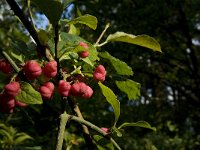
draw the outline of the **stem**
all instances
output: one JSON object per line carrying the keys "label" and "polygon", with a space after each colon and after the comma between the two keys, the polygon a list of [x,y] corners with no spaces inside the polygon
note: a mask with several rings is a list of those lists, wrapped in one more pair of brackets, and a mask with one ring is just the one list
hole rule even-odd
{"label": "stem", "polygon": [[94,47],[98,47],[96,46],[100,44],[99,43],[105,33],[108,28],[109,28],[110,24],[107,24],[99,37],[94,45]]}
{"label": "stem", "polygon": [[110,140],[113,144],[118,150],[122,150],[121,149],[119,146],[112,137],[108,136],[110,135],[108,134],[100,129],[100,128],[90,122],[87,121],[83,119],[72,115],[66,114],[65,114],[69,119],[85,125],[86,125],[92,129],[96,131],[102,135],[106,138],[110,139]]}
{"label": "stem", "polygon": [[65,131],[65,127],[67,122],[69,118],[69,115],[68,117],[65,111],[64,113],[60,115],[60,122],[59,131],[58,135],[57,142],[56,150],[62,150],[63,140],[64,135]]}
{"label": "stem", "polygon": [[2,54],[11,65],[17,74],[18,73],[20,72],[20,69],[18,67],[8,54],[4,51],[3,52],[1,48],[0,50]]}
{"label": "stem", "polygon": [[[91,136],[90,137],[90,133],[87,127],[88,126],[86,126],[82,124],[81,126],[82,126],[83,131],[83,135],[89,150],[93,150],[94,148],[94,147]],[[84,119],[80,110],[78,106],[75,102],[76,101],[71,100],[73,99],[68,99],[68,102],[71,108],[75,113],[78,117],[79,118],[83,120],[84,120]]]}
{"label": "stem", "polygon": [[96,45],[96,47],[99,47],[103,46],[109,42],[106,41],[100,44]]}
{"label": "stem", "polygon": [[[76,105],[74,108],[74,110],[76,113],[78,117],[78,118],[83,119],[84,119],[80,110],[78,106]],[[89,130],[88,130],[87,126],[83,125],[82,126],[84,133],[89,134]]]}
{"label": "stem", "polygon": [[59,27],[57,23],[54,29],[54,36],[55,50],[55,60],[57,63],[57,69],[60,73],[60,65],[58,55],[58,49],[59,35]]}

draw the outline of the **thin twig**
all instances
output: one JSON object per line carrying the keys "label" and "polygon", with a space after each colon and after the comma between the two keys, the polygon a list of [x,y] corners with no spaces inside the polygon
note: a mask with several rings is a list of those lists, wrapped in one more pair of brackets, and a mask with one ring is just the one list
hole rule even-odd
{"label": "thin twig", "polygon": [[0,51],[5,59],[9,62],[17,74],[18,72],[19,74],[20,70],[19,68],[15,63],[10,57],[7,53],[0,48]]}
{"label": "thin twig", "polygon": [[[94,148],[94,147],[91,136],[90,137],[90,133],[87,127],[88,126],[86,126],[82,124],[81,126],[82,126],[83,131],[83,135],[89,150],[93,150]],[[74,100],[68,98],[68,102],[71,108],[78,117],[79,118],[83,120],[84,120],[84,119],[80,110],[78,106]]]}
{"label": "thin twig", "polygon": [[99,47],[103,46],[109,42],[106,41],[100,44],[96,45],[96,47]]}
{"label": "thin twig", "polygon": [[99,37],[94,45],[94,47],[98,47],[97,46],[102,38],[106,31],[110,26],[110,24],[107,24]]}
{"label": "thin twig", "polygon": [[96,131],[106,138],[109,139],[110,139],[110,140],[113,144],[118,150],[122,150],[121,149],[119,146],[111,136],[110,138],[110,135],[103,131],[98,127],[90,122],[87,121],[78,117],[72,115],[66,114],[65,114],[69,119],[85,125]]}

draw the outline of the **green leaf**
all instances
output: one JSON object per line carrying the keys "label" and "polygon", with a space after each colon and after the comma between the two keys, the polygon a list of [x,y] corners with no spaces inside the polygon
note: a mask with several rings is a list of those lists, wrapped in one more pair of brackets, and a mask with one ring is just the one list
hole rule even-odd
{"label": "green leaf", "polygon": [[107,139],[106,139],[103,137],[99,135],[94,135],[93,138],[94,143],[97,145],[98,150],[114,150],[114,147],[112,143]]}
{"label": "green leaf", "polygon": [[129,76],[133,75],[133,72],[131,67],[130,67],[124,62],[112,56],[107,52],[99,52],[99,56],[109,61],[114,68],[117,73],[117,74],[121,75],[125,75]]}
{"label": "green leaf", "polygon": [[51,36],[47,31],[43,30],[39,30],[38,33],[38,37],[42,45],[47,45],[48,41],[49,41]]}
{"label": "green leaf", "polygon": [[49,20],[52,25],[55,26],[58,22],[61,17],[63,10],[63,5],[60,0],[30,0],[35,4],[39,7],[39,8],[46,16]]}
{"label": "green leaf", "polygon": [[41,104],[43,103],[42,98],[39,92],[34,89],[29,83],[21,81],[20,83],[21,89],[20,93],[15,97],[15,99],[21,102],[28,104]]}
{"label": "green leaf", "polygon": [[157,51],[161,52],[161,48],[158,42],[153,38],[147,35],[140,35],[136,36],[131,34],[129,34],[122,32],[117,32],[113,34],[112,34],[107,37],[106,42],[124,42],[137,45],[145,47],[151,49],[155,51]]}
{"label": "green leaf", "polygon": [[118,128],[114,127],[112,129],[115,133],[116,131],[116,133],[118,137],[122,137],[122,133],[120,132]]}
{"label": "green leaf", "polygon": [[117,122],[120,115],[120,103],[116,96],[110,88],[104,85],[100,82],[98,83],[101,89],[102,93],[105,97],[108,102],[109,103],[110,103],[114,111],[115,117],[114,126],[115,126]]}
{"label": "green leaf", "polygon": [[139,121],[135,123],[126,123],[128,122],[124,123],[118,127],[118,129],[122,129],[121,128],[134,126],[139,127],[150,129],[154,131],[156,131],[156,128],[155,127],[151,127],[151,126],[148,122],[144,121]]}
{"label": "green leaf", "polygon": [[10,56],[18,63],[24,63],[25,59],[25,56],[29,55],[30,53],[29,49],[26,42],[21,40],[16,39],[15,41],[14,38],[10,46],[10,49],[7,51]]}
{"label": "green leaf", "polygon": [[7,139],[11,141],[13,138],[11,134],[10,135],[9,131],[2,129],[0,129],[0,135],[6,139]]}
{"label": "green leaf", "polygon": [[9,51],[10,56],[21,63],[24,63],[25,59],[25,56],[19,52],[18,53],[12,52],[14,51]]}
{"label": "green leaf", "polygon": [[86,58],[82,58],[82,60],[91,66],[94,67],[94,65],[92,61],[87,57]]}
{"label": "green leaf", "polygon": [[80,30],[77,28],[72,24],[70,24],[70,29],[68,33],[70,34],[79,35],[80,34]]}
{"label": "green leaf", "polygon": [[19,144],[22,143],[27,140],[33,140],[33,138],[27,134],[23,132],[19,132],[21,133],[17,133],[15,136],[15,139],[14,140],[15,144]]}
{"label": "green leaf", "polygon": [[128,79],[124,81],[115,81],[116,84],[119,89],[123,92],[127,94],[129,100],[135,100],[139,98],[140,96],[140,86],[141,88],[140,84],[132,80]]}
{"label": "green leaf", "polygon": [[68,19],[67,22],[69,24],[78,24],[76,23],[84,24],[93,29],[94,30],[95,30],[97,26],[97,22],[98,22],[96,17],[95,17],[91,15],[87,14],[82,16],[81,16],[71,20],[69,21]]}

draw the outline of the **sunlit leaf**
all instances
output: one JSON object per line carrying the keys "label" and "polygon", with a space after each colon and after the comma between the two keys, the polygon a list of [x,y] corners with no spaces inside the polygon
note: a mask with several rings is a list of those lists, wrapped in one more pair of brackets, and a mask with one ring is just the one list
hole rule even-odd
{"label": "sunlit leaf", "polygon": [[91,15],[87,14],[82,16],[81,16],[71,20],[66,20],[68,24],[78,24],[76,23],[85,24],[86,25],[94,30],[95,30],[97,26],[97,22],[98,22],[96,17],[95,17]]}
{"label": "sunlit leaf", "polygon": [[144,121],[139,121],[135,123],[126,123],[128,122],[124,123],[117,128],[120,129],[126,127],[140,127],[150,129],[154,131],[156,131],[156,128],[151,126],[148,122]]}
{"label": "sunlit leaf", "polygon": [[70,29],[68,33],[70,34],[79,35],[80,34],[80,30],[77,28],[72,24],[70,24],[69,29]]}
{"label": "sunlit leaf", "polygon": [[87,57],[86,58],[82,58],[82,60],[88,64],[93,67],[94,65],[92,61]]}
{"label": "sunlit leaf", "polygon": [[108,42],[124,42],[137,45],[145,47],[151,49],[155,51],[157,51],[161,52],[161,48],[158,42],[153,38],[147,35],[140,35],[136,36],[131,34],[129,34],[122,32],[116,32],[116,33],[109,35],[106,40]]}
{"label": "sunlit leaf", "polygon": [[102,93],[105,97],[108,102],[109,103],[110,103],[114,111],[115,117],[114,127],[116,125],[116,121],[117,122],[120,115],[120,103],[116,96],[110,88],[104,85],[100,82],[98,83],[101,89]]}
{"label": "sunlit leaf", "polygon": [[42,100],[41,94],[32,87],[29,83],[21,81],[20,83],[21,89],[20,93],[15,97],[15,99],[21,102],[28,104],[42,104],[43,101]]}
{"label": "sunlit leaf", "polygon": [[119,89],[123,92],[127,94],[129,100],[135,100],[139,98],[140,96],[140,84],[132,80],[128,79],[124,81],[115,81],[116,84]]}
{"label": "sunlit leaf", "polygon": [[47,31],[43,30],[39,30],[38,33],[38,37],[41,43],[41,44],[46,45],[50,39],[50,35]]}
{"label": "sunlit leaf", "polygon": [[124,62],[112,56],[107,52],[99,52],[99,56],[104,59],[105,59],[111,63],[111,64],[114,68],[117,73],[117,74],[121,75],[125,75],[129,76],[133,75],[133,72],[131,67],[130,67]]}

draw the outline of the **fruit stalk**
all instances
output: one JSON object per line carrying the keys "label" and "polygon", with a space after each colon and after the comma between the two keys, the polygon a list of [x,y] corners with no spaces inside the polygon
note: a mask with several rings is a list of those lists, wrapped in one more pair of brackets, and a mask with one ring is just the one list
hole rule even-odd
{"label": "fruit stalk", "polygon": [[99,45],[99,43],[105,33],[110,26],[110,24],[107,24],[105,27],[105,28],[102,32],[101,34],[94,45],[94,47],[100,46]]}
{"label": "fruit stalk", "polygon": [[120,146],[119,146],[111,136],[100,128],[90,122],[87,121],[82,118],[67,114],[63,114],[66,115],[66,118],[69,118],[67,119],[75,121],[83,125],[87,126],[101,134],[102,136],[110,140],[116,148],[116,149],[121,150]]}
{"label": "fruit stalk", "polygon": [[10,57],[7,53],[0,48],[0,51],[3,56],[11,65],[17,74],[20,70],[16,64]]}

